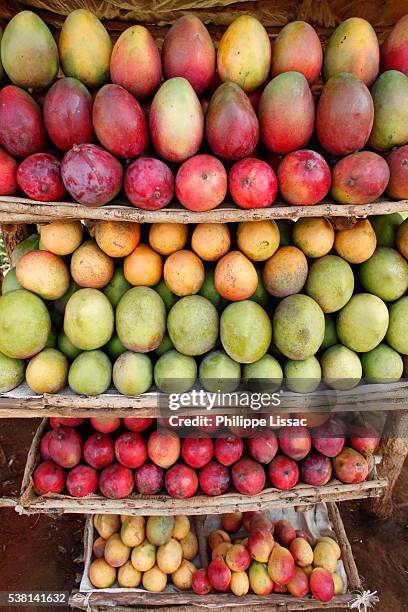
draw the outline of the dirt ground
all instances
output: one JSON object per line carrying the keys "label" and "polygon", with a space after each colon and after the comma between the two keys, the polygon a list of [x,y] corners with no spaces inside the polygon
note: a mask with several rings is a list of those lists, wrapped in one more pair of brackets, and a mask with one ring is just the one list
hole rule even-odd
{"label": "dirt ground", "polygon": [[[0,591],[29,590],[55,590],[70,591],[75,587],[82,568],[80,561],[82,549],[81,539],[84,521],[81,516],[67,515],[55,518],[43,516],[20,516],[11,508],[1,508],[0,513]],[[380,521],[369,518],[360,513],[357,504],[351,502],[340,506],[345,526],[365,588],[378,591],[380,601],[374,609],[378,612],[408,612],[408,462],[395,490],[395,509],[393,517],[387,521]],[[16,496],[19,489],[27,451],[38,422],[37,420],[0,420],[0,443],[4,452],[0,457],[0,497]],[[38,607],[11,608],[27,612],[45,609]],[[57,612],[69,609],[61,607],[45,608]],[[0,605],[0,612],[7,609]],[[14,446],[18,439],[18,447]]]}

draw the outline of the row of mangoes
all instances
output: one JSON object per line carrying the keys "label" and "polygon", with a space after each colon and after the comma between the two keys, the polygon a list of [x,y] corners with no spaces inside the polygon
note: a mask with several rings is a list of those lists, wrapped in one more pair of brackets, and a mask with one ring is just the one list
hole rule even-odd
{"label": "row of mangoes", "polygon": [[364,376],[373,381],[391,382],[400,379],[408,351],[407,314],[408,262],[408,223],[400,214],[358,221],[350,228],[336,230],[327,218],[299,219],[296,223],[271,220],[239,223],[236,227],[219,224],[199,224],[192,232],[190,249],[188,226],[180,224],[155,224],[149,227],[119,222],[100,222],[91,228],[92,240],[80,222],[54,222],[40,227],[40,249],[35,235],[17,247],[13,259],[14,266],[5,277],[0,305],[1,390],[5,393],[24,379],[35,393],[57,393],[67,384],[78,394],[95,395],[104,392],[112,382],[122,394],[135,395],[148,391],[153,382],[165,393],[189,391],[198,377],[205,390],[236,390],[242,377],[256,387],[260,378],[279,387],[284,374],[290,389],[301,392],[314,391],[322,379],[333,388],[352,388]]}
{"label": "row of mangoes", "polygon": [[[6,150],[1,153],[0,195],[10,195],[19,188],[32,199],[43,201],[59,201],[68,193],[74,200],[89,206],[102,206],[119,194],[123,185],[128,199],[137,207],[156,210],[168,205],[175,195],[184,207],[194,211],[208,211],[219,205],[229,192],[236,205],[246,208],[270,207],[279,192],[284,200],[293,205],[314,205],[330,193],[340,204],[370,204],[386,190],[392,198],[407,198],[408,86],[406,51],[400,40],[408,40],[408,20],[404,17],[396,25],[383,48],[392,47],[379,78],[379,45],[371,24],[357,17],[347,20],[336,29],[329,42],[322,71],[326,82],[316,108],[310,86],[320,73],[323,59],[321,45],[314,28],[303,22],[288,23],[277,38],[272,63],[272,80],[266,84],[271,64],[271,45],[265,29],[255,17],[240,16],[230,25],[219,44],[217,57],[218,81],[215,77],[216,51],[205,26],[195,16],[184,16],[173,25],[165,39],[162,55],[166,80],[161,84],[162,71],[159,52],[146,27],[134,25],[123,33],[112,50],[110,39],[102,24],[88,11],[81,9],[69,15],[62,29],[59,42],[62,67],[66,76],[51,85],[58,67],[58,50],[50,32],[38,16],[28,10],[17,14],[6,28],[1,45],[4,67],[13,84],[5,86],[0,93],[0,145]],[[153,84],[153,90],[145,96],[134,90],[135,83],[144,86]],[[23,87],[45,90],[36,96],[43,110]],[[55,72],[53,62],[39,63],[50,55],[52,45],[55,53]],[[93,98],[86,86],[102,86]],[[121,66],[119,78],[111,64],[116,62]],[[156,80],[146,73],[146,65],[156,73]],[[121,160],[132,160],[125,173]],[[59,151],[47,147],[48,136]],[[395,148],[385,161],[381,155]],[[361,39],[366,45],[366,53],[361,53]],[[109,65],[113,84],[104,84],[109,78]],[[25,159],[18,168],[14,158]],[[200,101],[196,94],[209,93]],[[331,172],[328,164],[338,160]],[[166,162],[182,166],[172,168]],[[367,146],[375,151],[361,151]]]}
{"label": "row of mangoes", "polygon": [[[250,590],[256,595],[266,596],[272,593],[287,594],[295,597],[304,597],[311,593],[316,599],[325,602],[344,592],[346,587],[341,576],[341,550],[336,540],[329,536],[323,536],[313,539],[308,531],[297,529],[287,520],[282,519],[273,523],[266,512],[234,512],[221,515],[219,528],[210,530],[207,537],[210,560],[208,568],[198,568],[198,541],[187,516],[154,516],[148,517],[119,515],[95,515],[93,519],[94,528],[98,535],[93,542],[93,556],[88,571],[88,578],[94,588],[140,588],[153,592],[163,592],[168,585],[169,576],[175,588],[184,591],[192,590],[199,595],[206,595],[212,591],[224,593],[230,592],[239,597],[246,595]],[[215,522],[212,517],[206,520]]]}
{"label": "row of mangoes", "polygon": [[[141,25],[130,26],[120,35],[114,47],[108,33],[99,19],[89,10],[79,9],[70,13],[63,24],[57,45],[48,27],[40,17],[31,11],[23,11],[16,14],[6,27],[1,44],[2,78],[5,72],[11,81],[18,86],[33,91],[42,91],[51,85],[57,77],[60,61],[63,74],[79,80],[92,89],[100,87],[110,80],[125,87],[138,99],[146,99],[154,94],[163,78],[183,77],[189,81],[197,94],[205,93],[213,84],[216,77],[223,82],[235,82],[246,92],[252,92],[262,85],[267,79],[288,71],[296,71],[304,75],[310,86],[318,79],[323,68],[322,75],[325,82],[336,73],[345,72],[354,74],[368,86],[372,85],[380,71],[380,51],[377,36],[371,24],[362,18],[350,18],[339,25],[330,37],[323,59],[322,46],[314,28],[306,22],[296,21],[286,25],[273,43],[273,54],[268,34],[261,22],[251,15],[243,15],[234,19],[219,42],[217,52],[208,31],[199,18],[189,14],[179,18],[166,34],[161,54],[149,30]],[[383,71],[392,70],[408,72],[406,43],[407,39],[408,18],[404,15],[391,31],[381,49],[381,67]]]}

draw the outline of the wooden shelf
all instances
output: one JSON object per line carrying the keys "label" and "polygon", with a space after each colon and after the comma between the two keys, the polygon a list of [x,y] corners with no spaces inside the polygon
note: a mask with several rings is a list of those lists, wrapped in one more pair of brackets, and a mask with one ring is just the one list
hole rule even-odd
{"label": "wooden shelf", "polygon": [[328,199],[315,206],[289,206],[284,203],[277,202],[269,208],[244,210],[233,204],[225,202],[215,209],[205,212],[192,212],[175,203],[158,211],[147,211],[133,207],[128,202],[116,201],[101,207],[89,207],[71,202],[61,202],[43,203],[24,198],[3,196],[0,199],[0,223],[39,223],[52,221],[58,219],[105,220],[117,220],[145,223],[168,222],[176,222],[185,224],[210,222],[215,223],[235,222],[268,219],[295,219],[301,217],[349,217],[353,218],[398,212],[408,211],[408,200],[395,201],[380,199],[371,204],[363,205],[343,205],[335,203]]}
{"label": "wooden shelf", "polygon": [[[0,394],[0,418],[27,418],[72,416],[87,418],[91,416],[144,417],[160,417],[160,406],[164,406],[166,395],[154,391],[131,397],[125,396],[112,389],[101,395],[93,396],[80,396],[75,394],[68,388],[57,394],[35,395],[25,383],[5,394]],[[408,409],[408,378],[395,383],[385,384],[362,384],[349,391],[338,391],[326,388],[320,388],[313,393],[301,394],[285,391],[282,396],[280,406],[274,409],[275,413],[290,413],[306,410],[319,412],[330,411],[336,412],[381,410],[383,411]],[[203,407],[198,408],[188,407],[188,414],[203,414]],[[237,392],[238,408],[240,392]],[[212,413],[216,414],[218,410],[214,409]]]}

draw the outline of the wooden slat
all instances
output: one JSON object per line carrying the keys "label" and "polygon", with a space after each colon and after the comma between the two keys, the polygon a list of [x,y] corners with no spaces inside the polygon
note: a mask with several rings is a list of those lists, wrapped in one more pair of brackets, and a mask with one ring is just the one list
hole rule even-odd
{"label": "wooden slat", "polygon": [[289,206],[280,202],[268,208],[260,209],[244,210],[230,203],[224,203],[217,208],[206,212],[195,212],[189,211],[177,204],[173,204],[159,211],[147,211],[133,207],[124,202],[116,202],[100,207],[93,208],[70,202],[55,202],[47,204],[13,196],[1,196],[0,201],[0,223],[39,223],[59,219],[119,220],[143,223],[170,222],[176,222],[185,224],[210,222],[215,223],[237,222],[252,220],[309,217],[321,216],[326,217],[360,217],[398,212],[408,211],[408,200],[395,201],[380,199],[373,203],[365,205],[341,205],[327,199],[315,206]]}
{"label": "wooden slat", "polygon": [[257,495],[247,496],[234,492],[227,493],[218,497],[211,497],[200,494],[186,500],[178,500],[165,495],[147,496],[135,495],[119,500],[111,500],[96,494],[85,498],[74,498],[62,495],[47,495],[40,497],[36,496],[30,484],[24,493],[15,509],[21,514],[52,513],[62,513],[87,514],[92,513],[142,515],[147,513],[152,515],[188,513],[192,515],[209,514],[216,514],[223,512],[247,511],[288,507],[301,507],[321,502],[353,500],[379,496],[387,486],[388,482],[386,478],[368,481],[358,484],[346,484],[333,480],[325,486],[315,487],[301,483],[289,491],[282,491],[275,489],[266,489]]}
{"label": "wooden slat", "polygon": [[[101,395],[93,396],[78,396],[67,388],[57,394],[34,395],[25,383],[15,389],[0,396],[0,418],[28,418],[73,416],[86,418],[91,416],[144,417],[160,417],[160,407],[166,406],[166,397],[163,393],[149,392],[133,397],[123,396],[113,389]],[[323,387],[310,394],[299,394],[287,391],[282,392],[280,406],[273,409],[277,413],[301,412],[302,410],[319,412],[369,411],[375,409],[383,411],[392,410],[404,410],[408,408],[408,380],[405,379],[395,383],[385,384],[362,384],[351,390],[341,392]],[[188,408],[188,415],[202,414],[204,406]],[[239,399],[242,393],[237,391],[237,402],[234,408],[239,408]],[[212,413],[216,414],[218,410],[214,409]]]}

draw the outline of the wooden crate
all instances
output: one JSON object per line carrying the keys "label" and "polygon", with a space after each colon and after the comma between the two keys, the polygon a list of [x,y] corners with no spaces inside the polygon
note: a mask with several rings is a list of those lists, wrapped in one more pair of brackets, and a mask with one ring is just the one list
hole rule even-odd
{"label": "wooden crate", "polygon": [[366,205],[345,205],[336,203],[327,198],[315,206],[290,206],[285,203],[276,202],[270,208],[244,210],[229,202],[225,202],[215,209],[204,212],[193,212],[186,209],[177,203],[171,204],[165,208],[157,211],[148,211],[133,207],[127,202],[118,200],[101,207],[89,207],[73,202],[53,202],[46,204],[25,198],[14,196],[1,196],[0,201],[0,223],[40,223],[52,221],[57,219],[102,220],[128,221],[143,223],[174,222],[187,224],[196,223],[221,223],[268,219],[295,219],[301,217],[350,217],[354,218],[398,212],[408,211],[408,200],[394,201],[384,198]]}
{"label": "wooden crate", "polygon": [[[95,396],[84,396],[76,395],[68,387],[57,394],[38,395],[32,392],[25,383],[8,393],[0,394],[0,418],[61,417],[71,416],[87,418],[91,416],[144,417],[160,417],[159,405],[165,406],[166,395],[153,391],[132,397],[122,395],[114,389],[109,389],[106,393]],[[289,413],[305,411],[326,412],[326,411],[337,412],[369,411],[378,410],[385,411],[406,410],[408,405],[408,378],[398,382],[387,384],[361,384],[355,388],[347,391],[339,391],[322,387],[312,393],[302,394],[286,391],[282,394],[280,407],[276,407],[276,413]],[[196,408],[192,407],[188,409],[189,415],[202,414],[204,407]],[[239,409],[239,392],[237,392],[238,402],[236,408]],[[218,409],[214,408],[211,413],[216,414]]]}
{"label": "wooden crate", "polygon": [[[296,598],[286,595],[274,594],[264,597],[251,594],[238,598],[232,594],[213,593],[203,596],[199,596],[192,592],[173,592],[153,593],[131,590],[127,591],[105,592],[94,591],[90,593],[76,591],[71,594],[69,605],[74,608],[95,611],[114,609],[129,612],[133,610],[139,612],[144,609],[150,609],[157,606],[162,610],[174,611],[179,610],[193,612],[197,607],[236,611],[245,606],[260,612],[327,609],[341,609],[348,608],[350,603],[355,597],[355,592],[361,589],[361,583],[350,545],[343,524],[340,513],[335,503],[327,503],[327,509],[330,522],[341,550],[342,559],[348,583],[347,593],[334,597],[329,603],[322,603],[310,597]],[[202,566],[207,567],[207,552],[206,539],[203,533],[202,524],[204,517],[198,517],[196,525],[196,532],[203,535],[199,539],[199,547]],[[91,553],[89,549],[90,535],[92,528],[92,518],[88,517],[84,534],[84,560],[90,558]]]}
{"label": "wooden crate", "polygon": [[327,485],[316,487],[300,483],[287,492],[269,487],[256,495],[248,496],[240,494],[234,491],[215,497],[199,494],[185,500],[174,499],[166,494],[147,496],[133,494],[125,499],[111,500],[97,494],[82,498],[76,498],[63,494],[50,494],[39,496],[35,493],[32,478],[34,470],[40,459],[39,446],[41,438],[48,426],[48,419],[44,419],[35,434],[28,456],[22,483],[21,495],[16,504],[16,510],[22,514],[47,513],[70,513],[83,514],[102,513],[106,514],[159,515],[165,512],[174,515],[184,513],[191,515],[214,514],[226,512],[256,510],[285,507],[295,507],[301,509],[322,501],[338,501],[380,496],[387,485],[387,478],[376,478],[376,468],[371,472],[369,480],[359,484],[344,484],[334,478]]}

